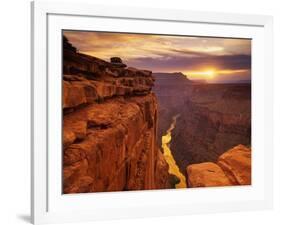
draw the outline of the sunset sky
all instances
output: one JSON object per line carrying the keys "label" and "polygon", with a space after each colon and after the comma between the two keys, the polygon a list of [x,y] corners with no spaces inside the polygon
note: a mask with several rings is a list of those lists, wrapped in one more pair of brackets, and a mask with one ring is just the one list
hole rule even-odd
{"label": "sunset sky", "polygon": [[64,31],[64,34],[75,47],[82,53],[87,54],[109,61],[110,57],[119,56],[127,66],[150,70],[154,72],[182,72],[190,79],[203,79],[211,83],[222,82],[233,82],[251,79],[251,40],[245,39],[214,38],[200,37],[174,36],[129,34],[97,32]]}

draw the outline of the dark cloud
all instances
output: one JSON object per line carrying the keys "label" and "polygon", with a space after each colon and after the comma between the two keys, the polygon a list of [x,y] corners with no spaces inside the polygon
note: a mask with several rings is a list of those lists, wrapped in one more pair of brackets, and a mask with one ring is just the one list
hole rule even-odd
{"label": "dark cloud", "polygon": [[214,67],[220,70],[233,70],[244,69],[251,70],[251,55],[226,55],[214,56],[201,53],[203,54],[199,54],[195,57],[186,56],[186,57],[182,56],[176,57],[177,56],[169,57],[169,55],[163,56],[159,58],[153,58],[149,57],[129,60],[127,63],[135,67],[146,68],[155,71],[167,70],[174,71],[196,70],[208,67]]}
{"label": "dark cloud", "polygon": [[208,57],[213,55],[204,52],[189,50],[172,49],[171,49],[170,50],[175,53],[181,53],[179,54],[184,55],[192,57]]}

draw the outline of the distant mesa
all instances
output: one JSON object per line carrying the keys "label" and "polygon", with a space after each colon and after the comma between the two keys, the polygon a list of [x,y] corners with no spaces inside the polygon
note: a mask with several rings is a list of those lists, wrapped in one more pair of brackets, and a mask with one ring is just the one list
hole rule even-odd
{"label": "distant mesa", "polygon": [[218,84],[251,84],[251,80],[225,80],[219,81],[219,80],[215,82]]}
{"label": "distant mesa", "polygon": [[234,83],[246,84],[250,84],[251,82],[251,80],[239,80]]}
{"label": "distant mesa", "polygon": [[174,72],[171,74],[181,76],[185,76],[186,78],[186,75],[184,73],[180,72]]}
{"label": "distant mesa", "polygon": [[153,73],[153,74],[156,79],[166,80],[167,81],[171,80],[175,81],[181,81],[185,83],[196,84],[207,84],[208,82],[206,80],[202,79],[189,79],[187,75],[181,72],[176,72],[168,73],[162,72]]}
{"label": "distant mesa", "polygon": [[206,80],[202,79],[194,79],[191,81],[195,84],[207,84],[208,82]]}
{"label": "distant mesa", "polygon": [[177,82],[190,83],[192,82],[186,75],[180,72],[167,73],[161,72],[156,72],[158,73],[153,73],[154,76],[156,80],[157,82],[157,80],[161,80],[161,84],[165,79],[165,82],[169,83],[169,81]]}

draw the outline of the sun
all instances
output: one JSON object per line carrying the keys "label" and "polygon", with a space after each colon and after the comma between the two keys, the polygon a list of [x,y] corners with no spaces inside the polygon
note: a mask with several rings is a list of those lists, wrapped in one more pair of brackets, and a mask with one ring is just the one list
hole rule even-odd
{"label": "sun", "polygon": [[215,70],[217,69],[209,68],[203,68],[199,70],[185,71],[185,72],[189,78],[194,79],[203,79],[210,80],[214,78],[215,78],[215,76],[219,73]]}
{"label": "sun", "polygon": [[211,79],[214,78],[215,74],[215,71],[213,70],[207,70],[201,73],[204,74],[207,78]]}

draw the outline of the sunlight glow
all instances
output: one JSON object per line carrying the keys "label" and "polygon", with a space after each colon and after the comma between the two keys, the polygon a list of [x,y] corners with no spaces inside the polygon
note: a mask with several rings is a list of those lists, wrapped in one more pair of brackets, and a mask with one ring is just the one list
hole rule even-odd
{"label": "sunlight glow", "polygon": [[194,79],[199,79],[210,80],[217,79],[215,78],[222,75],[224,76],[229,75],[240,74],[244,74],[248,72],[248,70],[247,69],[229,70],[219,70],[212,68],[208,68],[206,69],[190,71],[185,71],[184,74],[185,74],[187,78]]}
{"label": "sunlight glow", "polygon": [[205,69],[207,70],[197,71],[188,71],[184,72],[187,74],[188,78],[189,76],[195,78],[213,79],[214,78],[216,74],[216,70],[214,69]]}

